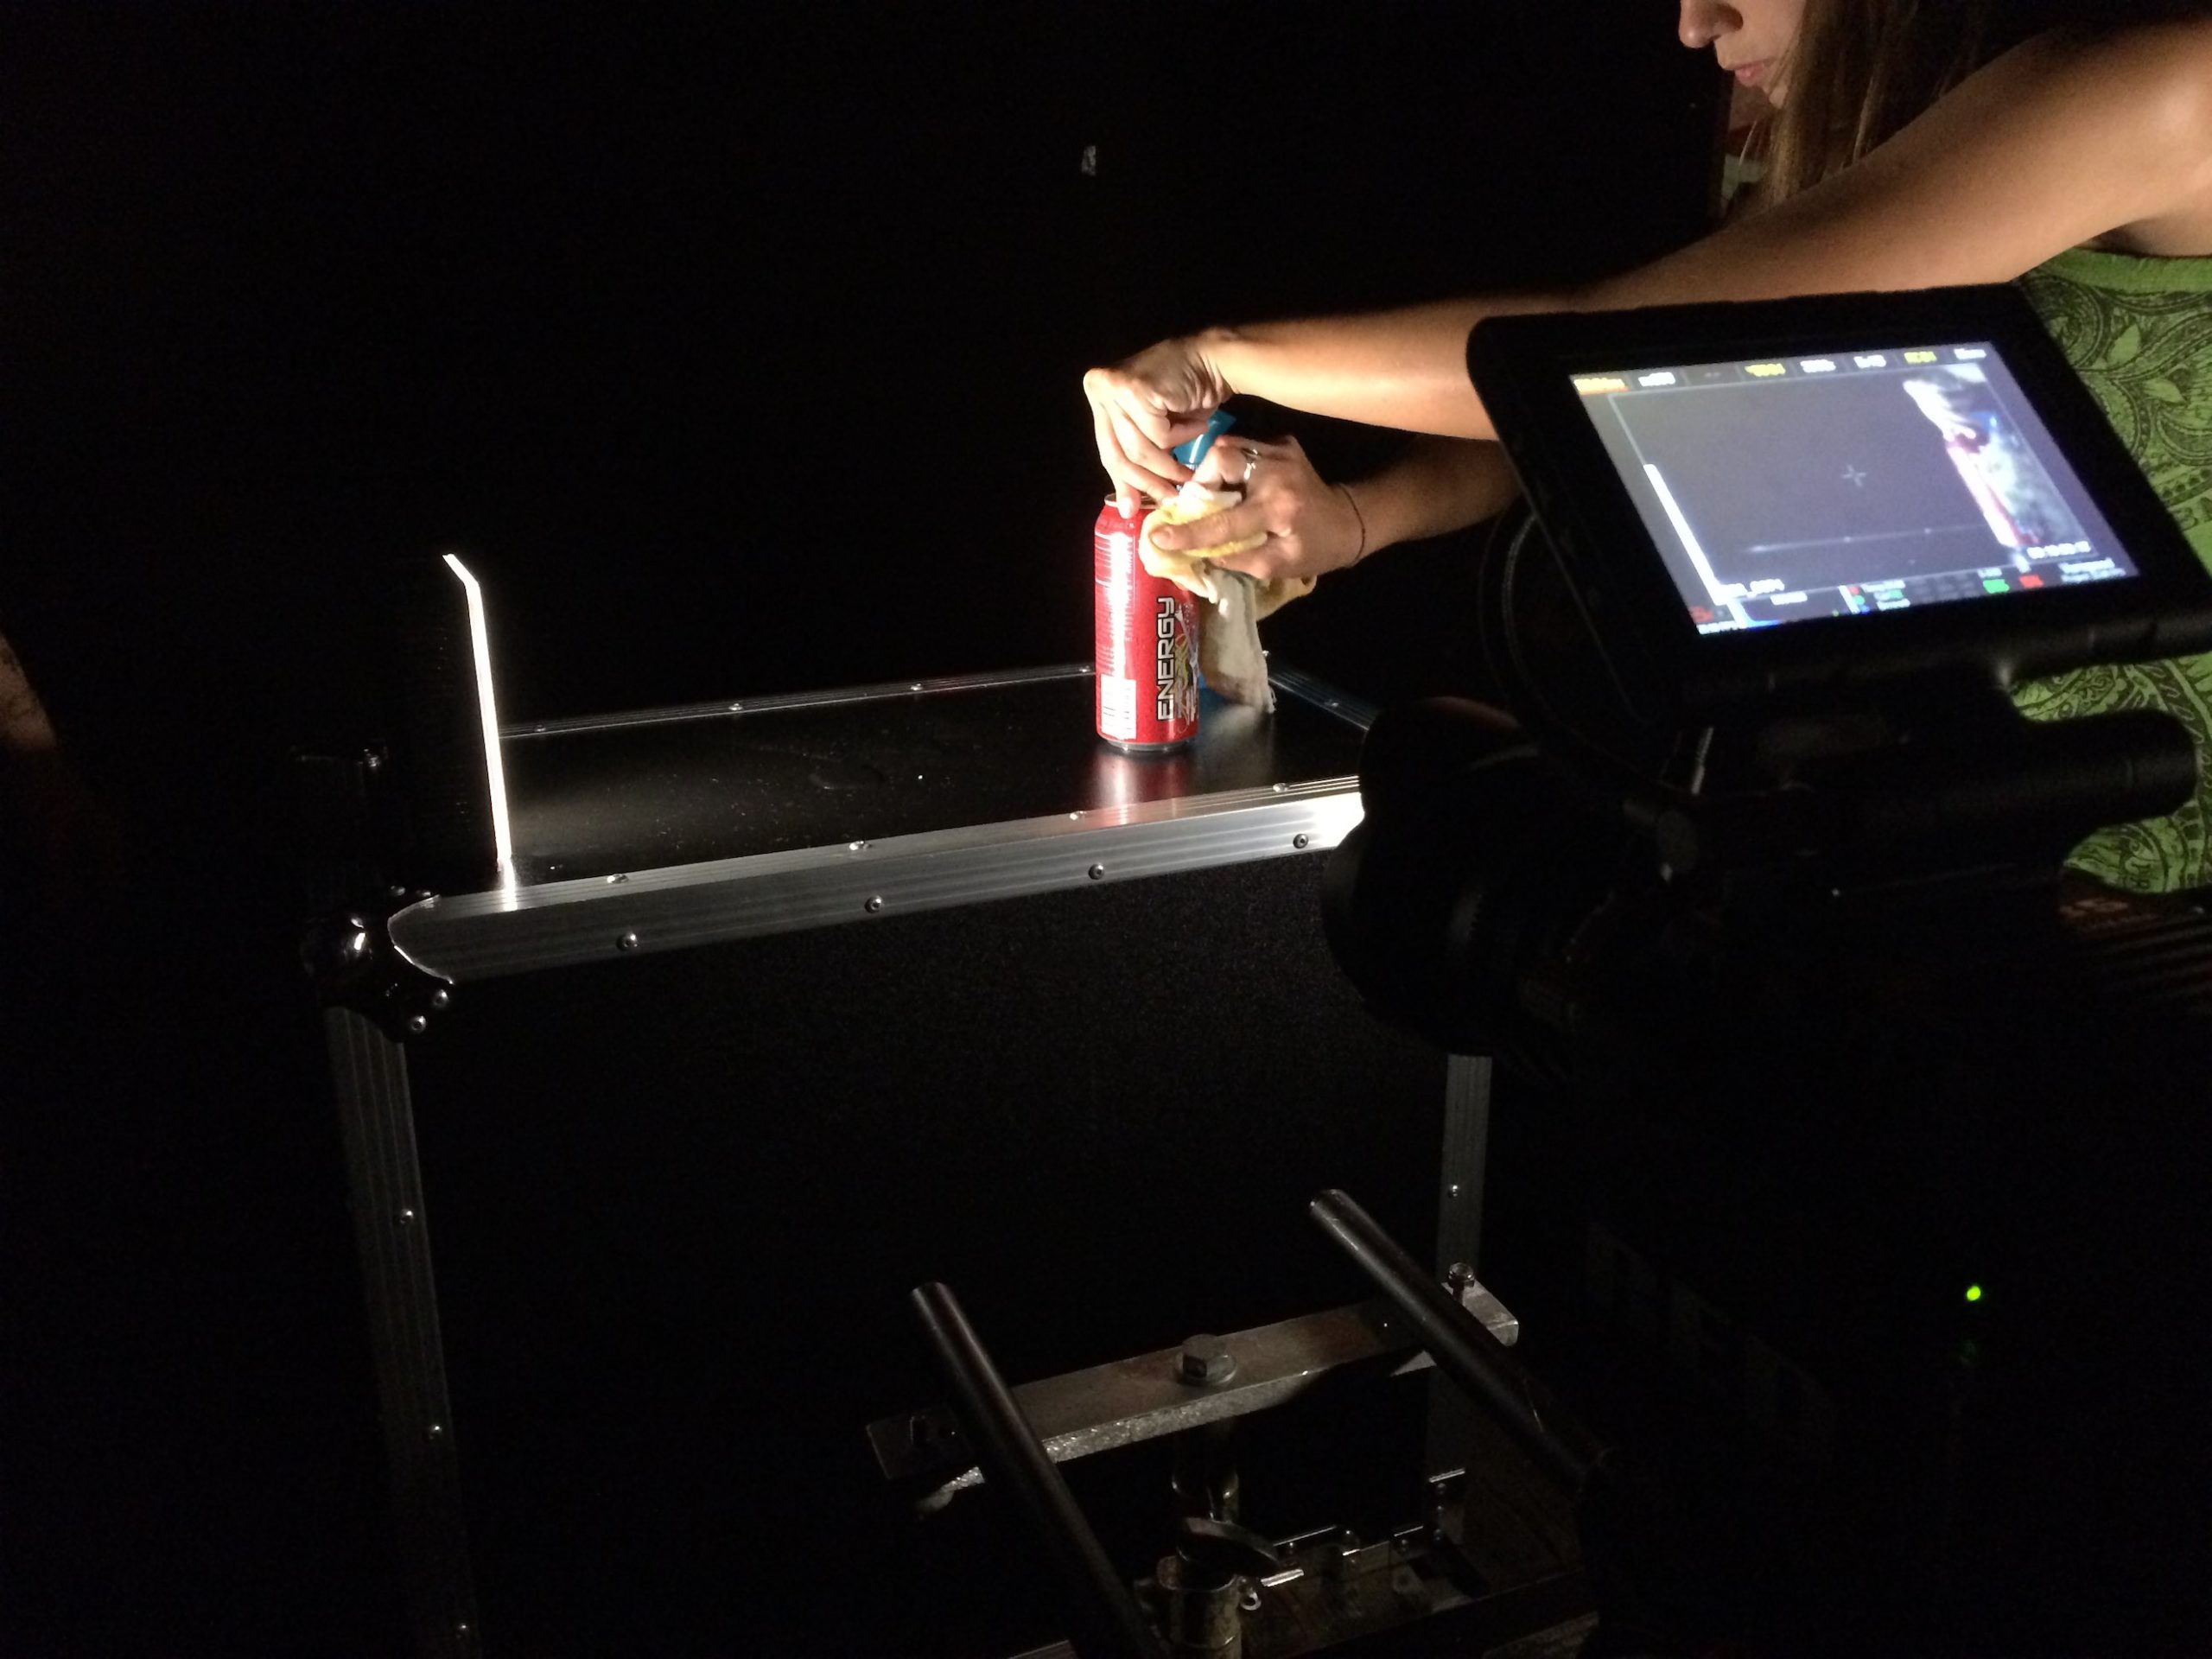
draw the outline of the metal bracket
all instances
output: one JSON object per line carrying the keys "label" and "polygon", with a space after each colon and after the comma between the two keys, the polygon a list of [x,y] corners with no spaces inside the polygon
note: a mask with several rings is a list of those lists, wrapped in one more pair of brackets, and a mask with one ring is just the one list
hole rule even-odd
{"label": "metal bracket", "polygon": [[[1433,1367],[1408,1320],[1380,1298],[1205,1341],[1231,1362],[1211,1382],[1185,1363],[1188,1344],[1019,1386],[1012,1393],[1052,1461],[1063,1462],[1275,1407],[1325,1382],[1357,1375],[1404,1376]],[[983,1478],[950,1409],[935,1407],[877,1421],[867,1431],[880,1467],[887,1482],[930,1484],[921,1506],[936,1508]],[[1469,1274],[1452,1286],[1462,1301],[1504,1345],[1518,1340],[1518,1320]]]}
{"label": "metal bracket", "polygon": [[[435,1016],[448,1012],[453,1000],[449,982],[416,967],[391,941],[385,916],[369,910],[357,909],[311,919],[303,929],[300,956],[324,1006],[350,1008],[373,1020],[388,1037],[401,1043],[426,1033]],[[394,912],[424,896],[410,890],[393,889]]]}
{"label": "metal bracket", "polygon": [[450,981],[417,967],[391,940],[389,918],[429,896],[419,889],[387,883],[378,871],[385,852],[402,840],[389,785],[390,758],[380,747],[366,747],[337,753],[300,753],[295,757],[304,839],[323,856],[312,875],[308,902],[311,917],[302,929],[300,957],[324,1007],[349,1008],[367,1017],[395,1042],[421,1036],[451,1004]]}

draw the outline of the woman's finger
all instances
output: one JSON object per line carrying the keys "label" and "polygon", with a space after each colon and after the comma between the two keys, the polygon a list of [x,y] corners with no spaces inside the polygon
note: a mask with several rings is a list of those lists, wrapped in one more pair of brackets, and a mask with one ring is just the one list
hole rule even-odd
{"label": "woman's finger", "polygon": [[1209,549],[1230,545],[1268,532],[1262,509],[1247,502],[1182,524],[1156,525],[1152,537],[1153,545],[1162,551],[1200,555]]}
{"label": "woman's finger", "polygon": [[[1178,440],[1179,424],[1162,412],[1133,408],[1126,401],[1117,399],[1111,403],[1126,453],[1133,461],[1164,479],[1172,480],[1167,493],[1192,475],[1191,470],[1173,454],[1170,446]],[[1203,423],[1195,429],[1203,430]]]}
{"label": "woman's finger", "polygon": [[[1138,430],[1126,411],[1117,405],[1109,405],[1106,410],[1116,447],[1123,464],[1116,475],[1132,486],[1162,501],[1173,495],[1190,472],[1167,451],[1154,443]],[[1109,473],[1117,471],[1109,462]]]}
{"label": "woman's finger", "polygon": [[1205,429],[1208,413],[1179,411],[1159,386],[1119,370],[1092,369],[1084,376],[1084,392],[1094,406],[1113,410],[1135,435],[1129,451],[1132,459],[1158,469],[1157,456],[1168,459],[1166,450]]}
{"label": "woman's finger", "polygon": [[1237,440],[1233,433],[1229,440],[1239,454],[1236,465],[1242,469],[1235,481],[1240,482],[1249,494],[1260,486],[1295,486],[1301,475],[1312,472],[1298,439],[1290,435],[1281,440],[1248,439]]}
{"label": "woman's finger", "polygon": [[1148,474],[1133,465],[1123,454],[1109,410],[1102,405],[1093,405],[1095,440],[1100,460],[1112,483],[1115,494],[1127,511],[1133,495],[1150,495],[1155,487]]}

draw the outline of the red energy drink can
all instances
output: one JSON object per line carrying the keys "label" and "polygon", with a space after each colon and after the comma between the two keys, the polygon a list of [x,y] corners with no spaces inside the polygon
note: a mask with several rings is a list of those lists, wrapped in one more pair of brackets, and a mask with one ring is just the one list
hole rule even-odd
{"label": "red energy drink can", "polygon": [[1125,513],[1109,496],[1096,522],[1094,626],[1097,731],[1105,741],[1127,753],[1145,754],[1171,752],[1189,744],[1198,730],[1198,613],[1196,598],[1175,584],[1147,572],[1138,552],[1138,540],[1146,508]]}

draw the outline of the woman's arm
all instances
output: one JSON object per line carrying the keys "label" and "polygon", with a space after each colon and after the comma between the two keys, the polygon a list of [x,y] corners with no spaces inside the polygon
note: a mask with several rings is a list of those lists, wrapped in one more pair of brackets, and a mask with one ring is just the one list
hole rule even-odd
{"label": "woman's arm", "polygon": [[1367,533],[1366,554],[1401,543],[1445,534],[1497,516],[1516,499],[1520,490],[1500,445],[1494,443],[1426,436],[1414,442],[1396,463],[1344,486],[1352,492]]}
{"label": "woman's arm", "polygon": [[1503,510],[1517,496],[1518,486],[1497,443],[1438,438],[1421,438],[1391,465],[1356,482],[1332,484],[1319,477],[1295,438],[1237,445],[1258,459],[1243,474],[1244,498],[1238,505],[1186,524],[1156,527],[1152,535],[1155,546],[1172,552],[1198,552],[1265,535],[1266,543],[1247,553],[1224,557],[1223,567],[1259,577],[1313,577],[1351,565],[1386,546],[1443,533],[1479,522]]}
{"label": "woman's arm", "polygon": [[1126,462],[1173,485],[1180,474],[1161,441],[1229,395],[1247,393],[1310,412],[1439,435],[1484,438],[1494,431],[1465,373],[1464,340],[1475,323],[1488,315],[2008,281],[2063,250],[2112,232],[2158,225],[2178,213],[2212,212],[2212,23],[2191,22],[2135,29],[2107,37],[2041,36],[1986,66],[1859,164],[1789,200],[1637,270],[1577,289],[1446,302],[1366,316],[1292,321],[1221,329],[1154,348],[1108,376],[1114,405],[1101,421],[1118,436]]}

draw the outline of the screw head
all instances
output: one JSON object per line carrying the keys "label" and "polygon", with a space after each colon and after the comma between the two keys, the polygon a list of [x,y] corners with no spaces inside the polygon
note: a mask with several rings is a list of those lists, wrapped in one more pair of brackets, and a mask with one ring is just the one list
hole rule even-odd
{"label": "screw head", "polygon": [[419,1035],[426,1032],[429,1025],[428,1018],[424,1014],[417,1014],[409,1017],[405,1022],[406,1027],[410,1033]]}
{"label": "screw head", "polygon": [[1228,1380],[1236,1370],[1236,1361],[1222,1338],[1209,1333],[1192,1337],[1183,1344],[1178,1357],[1178,1375],[1184,1382],[1204,1386],[1217,1385]]}
{"label": "screw head", "polygon": [[1089,879],[1095,880],[1102,880],[1106,874],[1105,868],[1102,863],[1095,863],[1089,867],[1087,873]]}
{"label": "screw head", "polygon": [[617,942],[618,949],[626,951],[634,950],[639,947],[639,940],[638,934],[634,931],[626,931],[619,937]]}
{"label": "screw head", "polygon": [[1295,849],[1305,850],[1310,844],[1311,836],[1303,832],[1294,836],[1294,846]]}
{"label": "screw head", "polygon": [[880,895],[873,895],[865,901],[864,908],[869,913],[880,913],[884,907],[885,901]]}
{"label": "screw head", "polygon": [[442,1012],[450,1008],[452,998],[449,992],[442,988],[433,992],[429,1000],[430,1007],[435,1010]]}

